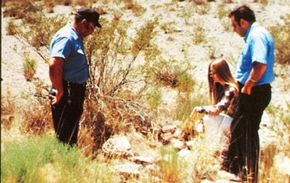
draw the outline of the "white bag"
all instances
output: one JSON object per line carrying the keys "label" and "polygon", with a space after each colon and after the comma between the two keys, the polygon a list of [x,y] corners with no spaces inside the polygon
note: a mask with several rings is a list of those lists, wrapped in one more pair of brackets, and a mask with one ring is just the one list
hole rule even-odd
{"label": "white bag", "polygon": [[205,130],[205,135],[206,139],[210,141],[210,142],[223,143],[226,138],[226,133],[227,135],[230,131],[231,121],[232,123],[233,118],[227,115],[223,114],[218,114],[220,115],[204,115],[203,119]]}

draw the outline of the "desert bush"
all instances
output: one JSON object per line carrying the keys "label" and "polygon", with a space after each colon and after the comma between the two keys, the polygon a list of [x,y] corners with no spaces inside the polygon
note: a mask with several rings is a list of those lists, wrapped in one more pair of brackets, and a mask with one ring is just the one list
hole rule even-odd
{"label": "desert bush", "polygon": [[163,59],[160,59],[160,60],[152,62],[148,62],[142,69],[143,73],[145,73],[146,78],[147,82],[148,82],[156,86],[163,86],[173,88],[180,92],[191,92],[195,84],[195,82],[191,77],[190,73],[188,72],[192,70],[192,68],[186,59],[184,64],[181,66],[179,62],[176,60],[172,59],[168,61]]}
{"label": "desert bush", "polygon": [[289,43],[290,39],[290,34],[289,36],[290,28],[289,24],[290,22],[290,15],[289,15],[284,19],[285,23],[283,24],[279,24],[275,26],[270,27],[270,32],[271,32],[275,42],[275,48],[276,58],[276,62],[280,64],[284,64],[289,65],[290,63],[290,47]]}
{"label": "desert bush", "polygon": [[1,127],[4,129],[10,129],[12,125],[15,118],[16,106],[16,104],[9,90],[4,94],[6,95],[1,95]]}
{"label": "desert bush", "polygon": [[[139,102],[142,95],[140,93],[144,92],[146,89],[137,90],[136,93],[130,91],[131,89],[127,87],[129,83],[134,85],[142,80],[142,74],[137,74],[138,70],[134,65],[138,56],[143,53],[149,57],[152,49],[150,40],[152,39],[154,34],[153,31],[157,21],[148,22],[138,30],[135,37],[131,40],[127,39],[126,31],[129,24],[120,20],[118,17],[115,17],[111,23],[105,23],[103,28],[95,32],[85,43],[90,68],[90,78],[88,88],[88,96],[89,100],[95,100],[95,103],[88,104],[87,109],[90,109],[94,108],[94,111],[101,112],[105,117],[105,126],[113,133],[130,130],[130,127],[134,127],[139,131],[147,133],[151,125],[150,118],[146,112],[146,108],[142,106]],[[85,121],[89,120],[91,117],[87,117]]]}
{"label": "desert bush", "polygon": [[48,47],[50,41],[53,35],[57,31],[66,24],[66,20],[63,16],[59,16],[51,18],[46,17],[42,14],[38,14],[37,17],[37,22],[32,24],[28,23],[23,25],[29,30],[28,32],[23,30],[21,34],[19,35],[21,36],[29,43],[34,47],[37,48],[44,46]]}
{"label": "desert bush", "polygon": [[26,0],[18,1],[8,0],[10,1],[5,1],[3,4],[5,8],[4,12],[3,13],[4,16],[14,17],[20,19],[27,18],[35,13],[39,11],[41,11],[41,7],[36,3],[35,2],[37,1]]}
{"label": "desert bush", "polygon": [[27,81],[31,81],[35,74],[36,74],[37,64],[36,60],[30,56],[25,56],[24,63],[23,61],[23,66],[24,76]]}

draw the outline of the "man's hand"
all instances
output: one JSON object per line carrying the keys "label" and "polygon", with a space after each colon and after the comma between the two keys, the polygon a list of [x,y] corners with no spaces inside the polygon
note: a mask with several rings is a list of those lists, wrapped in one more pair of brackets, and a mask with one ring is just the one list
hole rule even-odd
{"label": "man's hand", "polygon": [[255,86],[255,83],[249,80],[249,81],[246,82],[244,86],[241,90],[241,93],[249,95],[251,95],[253,86]]}
{"label": "man's hand", "polygon": [[249,76],[249,77],[244,86],[241,90],[241,93],[249,95],[251,95],[252,91],[252,89],[261,78],[263,75],[267,67],[267,65],[256,61],[253,63],[253,67]]}
{"label": "man's hand", "polygon": [[51,100],[51,104],[53,105],[59,102],[61,98],[63,95],[63,91],[57,90],[54,88],[52,88],[49,92],[49,99]]}

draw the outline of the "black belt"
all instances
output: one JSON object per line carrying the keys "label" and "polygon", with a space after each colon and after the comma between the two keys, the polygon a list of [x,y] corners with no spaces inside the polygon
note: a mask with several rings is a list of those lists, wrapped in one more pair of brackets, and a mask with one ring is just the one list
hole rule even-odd
{"label": "black belt", "polygon": [[[259,90],[257,91],[264,90],[271,89],[271,86],[268,82],[267,84],[257,85],[253,86],[253,90]],[[244,85],[239,82],[238,82],[240,89],[244,86]]]}
{"label": "black belt", "polygon": [[82,83],[75,83],[63,80],[63,84],[67,86],[74,87],[86,87],[86,82]]}

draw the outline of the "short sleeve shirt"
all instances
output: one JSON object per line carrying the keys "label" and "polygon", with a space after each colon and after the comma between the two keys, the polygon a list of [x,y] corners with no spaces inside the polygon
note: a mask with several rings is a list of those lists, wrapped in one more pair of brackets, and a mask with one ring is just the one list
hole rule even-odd
{"label": "short sleeve shirt", "polygon": [[69,24],[65,26],[56,33],[53,38],[50,45],[50,57],[60,57],[64,59],[63,70],[63,79],[70,82],[77,83],[82,83],[86,82],[89,76],[89,69],[86,58],[82,39],[74,28]]}
{"label": "short sleeve shirt", "polygon": [[274,42],[272,37],[268,31],[256,23],[253,23],[247,32],[244,38],[245,42],[242,52],[240,56],[238,65],[236,73],[236,78],[240,83],[245,84],[248,78],[253,67],[254,62],[262,63],[267,65],[266,70],[262,77],[258,82],[257,85],[260,85],[270,83],[274,80],[274,73],[273,69],[274,61]]}

